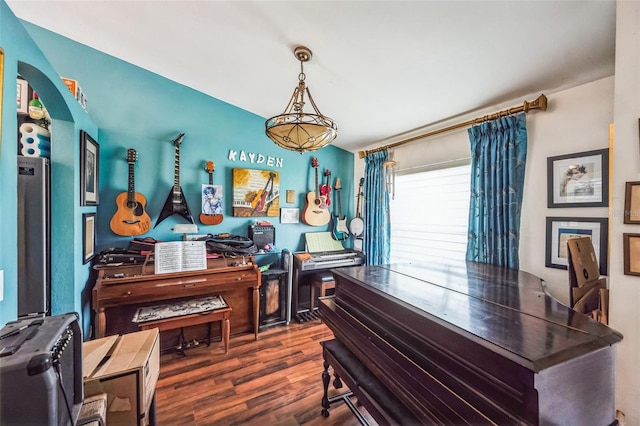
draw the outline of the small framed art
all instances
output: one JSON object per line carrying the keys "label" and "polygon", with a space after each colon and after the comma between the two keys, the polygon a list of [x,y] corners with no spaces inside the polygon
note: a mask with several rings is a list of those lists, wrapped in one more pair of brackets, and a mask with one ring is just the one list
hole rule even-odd
{"label": "small framed art", "polygon": [[623,234],[624,256],[624,274],[629,275],[640,276],[640,234],[625,233]]}
{"label": "small framed art", "polygon": [[608,207],[609,163],[609,149],[602,149],[552,157],[547,158],[547,178],[548,208],[573,207]]}
{"label": "small framed art", "polygon": [[601,275],[607,275],[608,231],[608,218],[561,217],[546,217],[546,243],[545,266],[560,269],[567,269],[568,265],[567,240],[574,237],[589,236],[591,237]]}
{"label": "small framed art", "polygon": [[634,182],[626,182],[625,195],[624,218],[624,224],[640,224],[640,181],[636,181]]}
{"label": "small framed art", "polygon": [[80,186],[81,192],[80,197],[82,206],[95,205],[99,205],[99,144],[89,135],[84,131],[80,131],[80,147],[81,151],[80,168]]}
{"label": "small framed art", "polygon": [[299,223],[299,208],[281,208],[280,211],[280,223],[284,223],[282,224],[289,223]]}
{"label": "small framed art", "polygon": [[96,213],[84,213],[82,223],[83,237],[83,264],[85,264],[92,260],[95,255],[95,244],[96,234],[95,229]]}

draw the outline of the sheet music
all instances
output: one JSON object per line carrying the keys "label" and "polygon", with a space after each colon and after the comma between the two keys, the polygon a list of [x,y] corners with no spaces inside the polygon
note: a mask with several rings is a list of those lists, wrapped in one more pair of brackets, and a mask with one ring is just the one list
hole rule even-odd
{"label": "sheet music", "polygon": [[341,242],[333,238],[331,232],[317,232],[315,233],[305,233],[305,238],[307,250],[309,253],[313,253],[327,251],[338,251],[345,250]]}
{"label": "sheet music", "polygon": [[155,243],[155,265],[154,272],[157,274],[207,269],[206,250],[205,241],[178,241],[174,242]]}

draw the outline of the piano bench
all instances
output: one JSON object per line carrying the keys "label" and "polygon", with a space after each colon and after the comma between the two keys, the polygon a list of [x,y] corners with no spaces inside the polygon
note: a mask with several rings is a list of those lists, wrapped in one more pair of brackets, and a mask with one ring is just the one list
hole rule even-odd
{"label": "piano bench", "polygon": [[160,332],[169,330],[180,329],[180,340],[179,349],[181,354],[185,356],[185,349],[188,344],[184,335],[184,327],[199,325],[204,324],[208,324],[207,346],[209,346],[211,341],[211,323],[220,321],[221,333],[221,339],[223,343],[225,353],[228,353],[230,330],[230,316],[232,309],[228,307],[206,312],[165,318],[151,321],[143,322],[138,325],[141,330],[146,330],[157,327]]}
{"label": "piano bench", "polygon": [[[324,395],[322,401],[322,413],[324,417],[329,417],[329,407],[331,403],[343,400],[355,415],[361,424],[368,425],[367,420],[348,398],[351,394],[357,397],[359,402],[365,407],[370,416],[380,424],[419,424],[418,420],[410,412],[388,388],[345,346],[337,339],[321,342],[323,349],[324,366],[325,370],[322,375],[324,388]],[[328,388],[330,377],[328,370],[329,365],[333,367],[335,378],[342,380],[347,385],[351,392],[333,397],[328,398]]]}
{"label": "piano bench", "polygon": [[330,289],[335,289],[335,281],[333,280],[329,281],[325,281],[314,279],[311,281],[310,296],[310,312],[314,312],[313,311],[315,307],[316,291],[317,288],[319,291],[319,297],[323,297],[326,296],[326,291]]}

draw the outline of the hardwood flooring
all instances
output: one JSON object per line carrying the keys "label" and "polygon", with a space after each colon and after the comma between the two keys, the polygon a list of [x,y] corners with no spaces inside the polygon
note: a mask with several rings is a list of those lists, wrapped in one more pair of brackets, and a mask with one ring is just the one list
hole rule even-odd
{"label": "hardwood flooring", "polygon": [[[321,399],[323,395],[321,376],[323,369],[321,342],[333,338],[332,332],[317,320],[300,324],[294,322],[288,326],[275,327],[260,333],[258,342],[250,333],[231,337],[229,352],[225,355],[221,342],[212,342],[210,348],[204,344],[188,350],[185,357],[172,353],[161,356],[160,375],[156,389],[156,417],[158,425],[299,425],[358,425],[357,419],[343,402],[332,406],[328,419],[321,416]],[[344,392],[347,387],[337,390],[330,385],[330,395]],[[375,424],[368,414],[360,407],[366,418]]]}

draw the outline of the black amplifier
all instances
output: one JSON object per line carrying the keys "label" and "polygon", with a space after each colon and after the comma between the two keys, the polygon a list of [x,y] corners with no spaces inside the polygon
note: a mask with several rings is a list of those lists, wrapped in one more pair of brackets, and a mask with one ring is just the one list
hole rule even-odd
{"label": "black amplifier", "polygon": [[62,315],[24,319],[7,323],[0,331],[0,425],[34,425],[53,426],[75,424],[83,402],[82,335],[76,312]]}
{"label": "black amplifier", "polygon": [[275,230],[274,226],[270,225],[250,225],[248,233],[249,238],[253,241],[255,245],[258,250],[265,249],[265,246],[270,245],[275,245]]}

